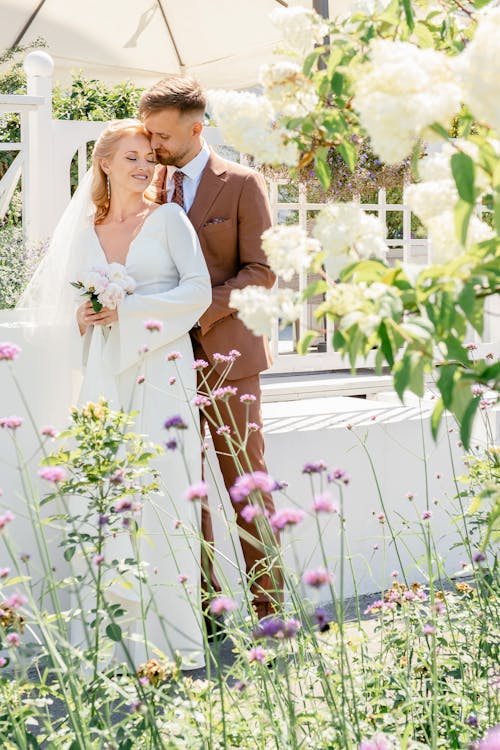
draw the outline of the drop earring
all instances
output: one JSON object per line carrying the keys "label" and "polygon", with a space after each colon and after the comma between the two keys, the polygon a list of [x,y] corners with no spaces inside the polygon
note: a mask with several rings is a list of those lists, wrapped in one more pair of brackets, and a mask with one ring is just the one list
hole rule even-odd
{"label": "drop earring", "polygon": [[108,174],[106,178],[107,186],[107,195],[108,201],[110,200],[111,192],[110,181],[109,176]]}

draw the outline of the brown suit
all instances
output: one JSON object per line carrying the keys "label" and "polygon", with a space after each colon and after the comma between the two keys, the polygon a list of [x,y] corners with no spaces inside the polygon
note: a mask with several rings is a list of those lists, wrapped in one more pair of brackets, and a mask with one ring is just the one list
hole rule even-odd
{"label": "brown suit", "polygon": [[[234,363],[226,380],[238,388],[238,394],[230,399],[230,408],[240,433],[244,434],[247,420],[261,425],[259,373],[270,366],[271,360],[267,338],[253,335],[228,304],[232,289],[241,289],[249,285],[273,286],[275,279],[261,246],[261,234],[272,225],[265,180],[256,171],[224,159],[212,152],[201,178],[193,204],[188,215],[198,235],[211,278],[213,297],[210,307],[200,318],[200,327],[191,331],[195,357],[207,359],[215,370],[209,382],[211,388],[226,365],[213,360],[214,353],[226,354],[233,348],[242,354]],[[230,489],[238,475],[246,471],[266,471],[262,430],[250,434],[245,451],[240,453],[237,461],[229,456],[226,439],[208,422],[226,488]],[[254,602],[264,605],[269,599],[266,593],[282,587],[278,575],[257,575],[262,554],[258,547],[240,536],[248,575],[253,576]],[[166,167],[159,167],[153,184],[158,202],[165,202]],[[245,522],[238,514],[243,504],[234,504],[239,526],[255,538],[257,526]],[[203,531],[206,539],[213,540],[210,516],[206,512],[203,516]],[[239,395],[251,393],[258,399],[248,407],[240,403]],[[263,500],[269,512],[275,511],[271,495],[266,495]],[[231,421],[223,412],[224,423],[231,425]],[[212,583],[218,587],[215,577],[210,571]],[[265,614],[265,605],[260,610]]]}

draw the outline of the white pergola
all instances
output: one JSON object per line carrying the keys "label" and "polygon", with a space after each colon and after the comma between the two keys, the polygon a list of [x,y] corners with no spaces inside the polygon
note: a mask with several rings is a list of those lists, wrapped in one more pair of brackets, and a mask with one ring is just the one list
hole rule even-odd
{"label": "white pergola", "polygon": [[[148,86],[167,74],[185,72],[197,78],[203,86],[211,88],[246,88],[256,84],[259,65],[273,60],[273,49],[280,40],[280,33],[269,17],[274,8],[302,6],[312,8],[327,18],[333,0],[83,0],[0,0],[0,50],[7,50],[18,44],[26,45],[39,38],[43,39],[55,64],[54,79],[66,84],[73,71],[82,70],[86,77],[95,78],[111,83],[129,80],[139,86]],[[336,0],[336,10],[347,0]]]}

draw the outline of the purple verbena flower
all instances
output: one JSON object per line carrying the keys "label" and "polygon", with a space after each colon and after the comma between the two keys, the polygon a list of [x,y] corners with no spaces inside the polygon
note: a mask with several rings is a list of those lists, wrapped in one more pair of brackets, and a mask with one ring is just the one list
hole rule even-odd
{"label": "purple verbena flower", "polygon": [[14,344],[8,342],[0,343],[0,361],[12,361],[16,359],[22,351],[20,347]]}
{"label": "purple verbena flower", "polygon": [[257,397],[252,394],[242,394],[239,399],[241,403],[249,403],[254,402],[258,399],[255,398]]}
{"label": "purple verbena flower", "polygon": [[169,440],[165,443],[167,449],[172,451],[177,449],[178,445],[178,441],[174,438]]}
{"label": "purple verbena flower", "polygon": [[302,579],[306,585],[317,588],[329,583],[333,580],[332,575],[326,570],[322,568],[317,568],[319,569],[309,570],[304,572]]}
{"label": "purple verbena flower", "polygon": [[55,466],[46,466],[48,467],[43,467],[39,470],[38,475],[43,479],[52,483],[58,483],[65,480],[67,477],[66,471],[63,467]]}
{"label": "purple verbena flower", "polygon": [[237,477],[233,486],[230,488],[229,493],[233,502],[241,502],[247,498],[253,491],[267,492],[271,492],[277,489],[277,484],[275,480],[266,473],[261,471],[256,471],[251,473],[247,473]]}
{"label": "purple verbena flower", "polygon": [[145,329],[151,332],[161,332],[163,328],[163,323],[158,320],[150,319],[145,321],[144,320],[144,325]]}
{"label": "purple verbena flower", "polygon": [[168,361],[174,361],[178,359],[182,358],[182,354],[180,352],[176,351],[171,351],[173,352],[168,353],[165,358]]}
{"label": "purple verbena flower", "polygon": [[323,608],[318,607],[314,613],[314,618],[319,628],[320,632],[325,632],[329,629],[329,625],[328,616],[326,612]]}
{"label": "purple verbena flower", "polygon": [[479,750],[500,750],[500,724],[497,725],[489,729],[486,736],[482,739],[479,745]]}
{"label": "purple verbena flower", "polygon": [[257,516],[262,515],[262,510],[257,506],[249,504],[243,506],[240,511],[240,515],[247,523],[251,523]]}
{"label": "purple verbena flower", "polygon": [[23,418],[15,416],[11,416],[9,417],[4,417],[0,418],[0,428],[4,428],[14,430],[20,427],[23,423]]}
{"label": "purple verbena flower", "polygon": [[20,636],[16,633],[8,633],[6,637],[6,642],[8,646],[12,647],[16,647],[20,645]]}
{"label": "purple verbena flower", "polygon": [[200,394],[198,395],[192,399],[191,404],[196,407],[203,407],[207,406],[207,407],[211,405],[211,400],[207,397],[204,395]]}
{"label": "purple verbena flower", "polygon": [[168,430],[172,428],[179,429],[187,429],[187,425],[183,419],[180,415],[174,415],[167,419],[164,424],[164,428]]}
{"label": "purple verbena flower", "polygon": [[3,606],[6,606],[12,609],[16,609],[26,604],[28,600],[26,596],[22,594],[17,593],[13,593],[3,604]]}
{"label": "purple verbena flower", "polygon": [[94,565],[99,566],[104,562],[104,558],[105,559],[103,554],[97,554],[93,556],[92,561]]}
{"label": "purple verbena flower", "polygon": [[57,431],[55,427],[50,425],[45,425],[47,426],[42,427],[40,431],[42,436],[53,438],[57,437]]}
{"label": "purple verbena flower", "polygon": [[11,511],[7,510],[3,515],[0,515],[0,531],[9,523],[14,520],[14,516]]}
{"label": "purple verbena flower", "polygon": [[255,662],[264,663],[268,655],[268,651],[260,646],[256,646],[252,648],[247,652],[247,658],[249,663]]}
{"label": "purple verbena flower", "polygon": [[270,518],[270,524],[275,531],[284,529],[287,526],[293,526],[302,522],[305,517],[305,513],[299,509],[289,508],[284,508],[275,512]]}
{"label": "purple verbena flower", "polygon": [[313,510],[317,513],[323,512],[330,513],[339,513],[339,505],[337,501],[327,492],[316,495],[313,500]]}
{"label": "purple verbena flower", "polygon": [[220,595],[211,600],[209,607],[212,614],[216,615],[220,615],[225,612],[230,612],[237,608],[237,603],[231,598],[226,596]]}
{"label": "purple verbena flower", "polygon": [[207,366],[208,368],[208,362],[202,359],[196,359],[192,364],[193,369],[197,370],[201,370],[206,368]]}
{"label": "purple verbena flower", "polygon": [[322,460],[314,462],[309,462],[305,464],[302,469],[302,473],[308,474],[321,473],[327,469],[326,463]]}
{"label": "purple verbena flower", "polygon": [[190,501],[199,500],[205,500],[208,495],[208,486],[206,482],[200,481],[189,486],[185,493],[184,498]]}
{"label": "purple verbena flower", "polygon": [[218,399],[224,400],[228,399],[232,396],[236,395],[238,389],[233,386],[222,386],[222,387],[215,389],[212,393],[213,398]]}

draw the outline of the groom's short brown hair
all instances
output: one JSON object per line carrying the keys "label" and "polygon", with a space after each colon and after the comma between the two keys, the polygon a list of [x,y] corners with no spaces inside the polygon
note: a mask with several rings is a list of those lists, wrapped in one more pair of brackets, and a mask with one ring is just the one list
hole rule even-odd
{"label": "groom's short brown hair", "polygon": [[189,76],[171,75],[161,80],[152,87],[143,93],[139,102],[139,116],[142,120],[151,114],[164,109],[173,108],[177,109],[183,114],[199,114],[202,119],[206,108],[206,97],[199,83]]}

